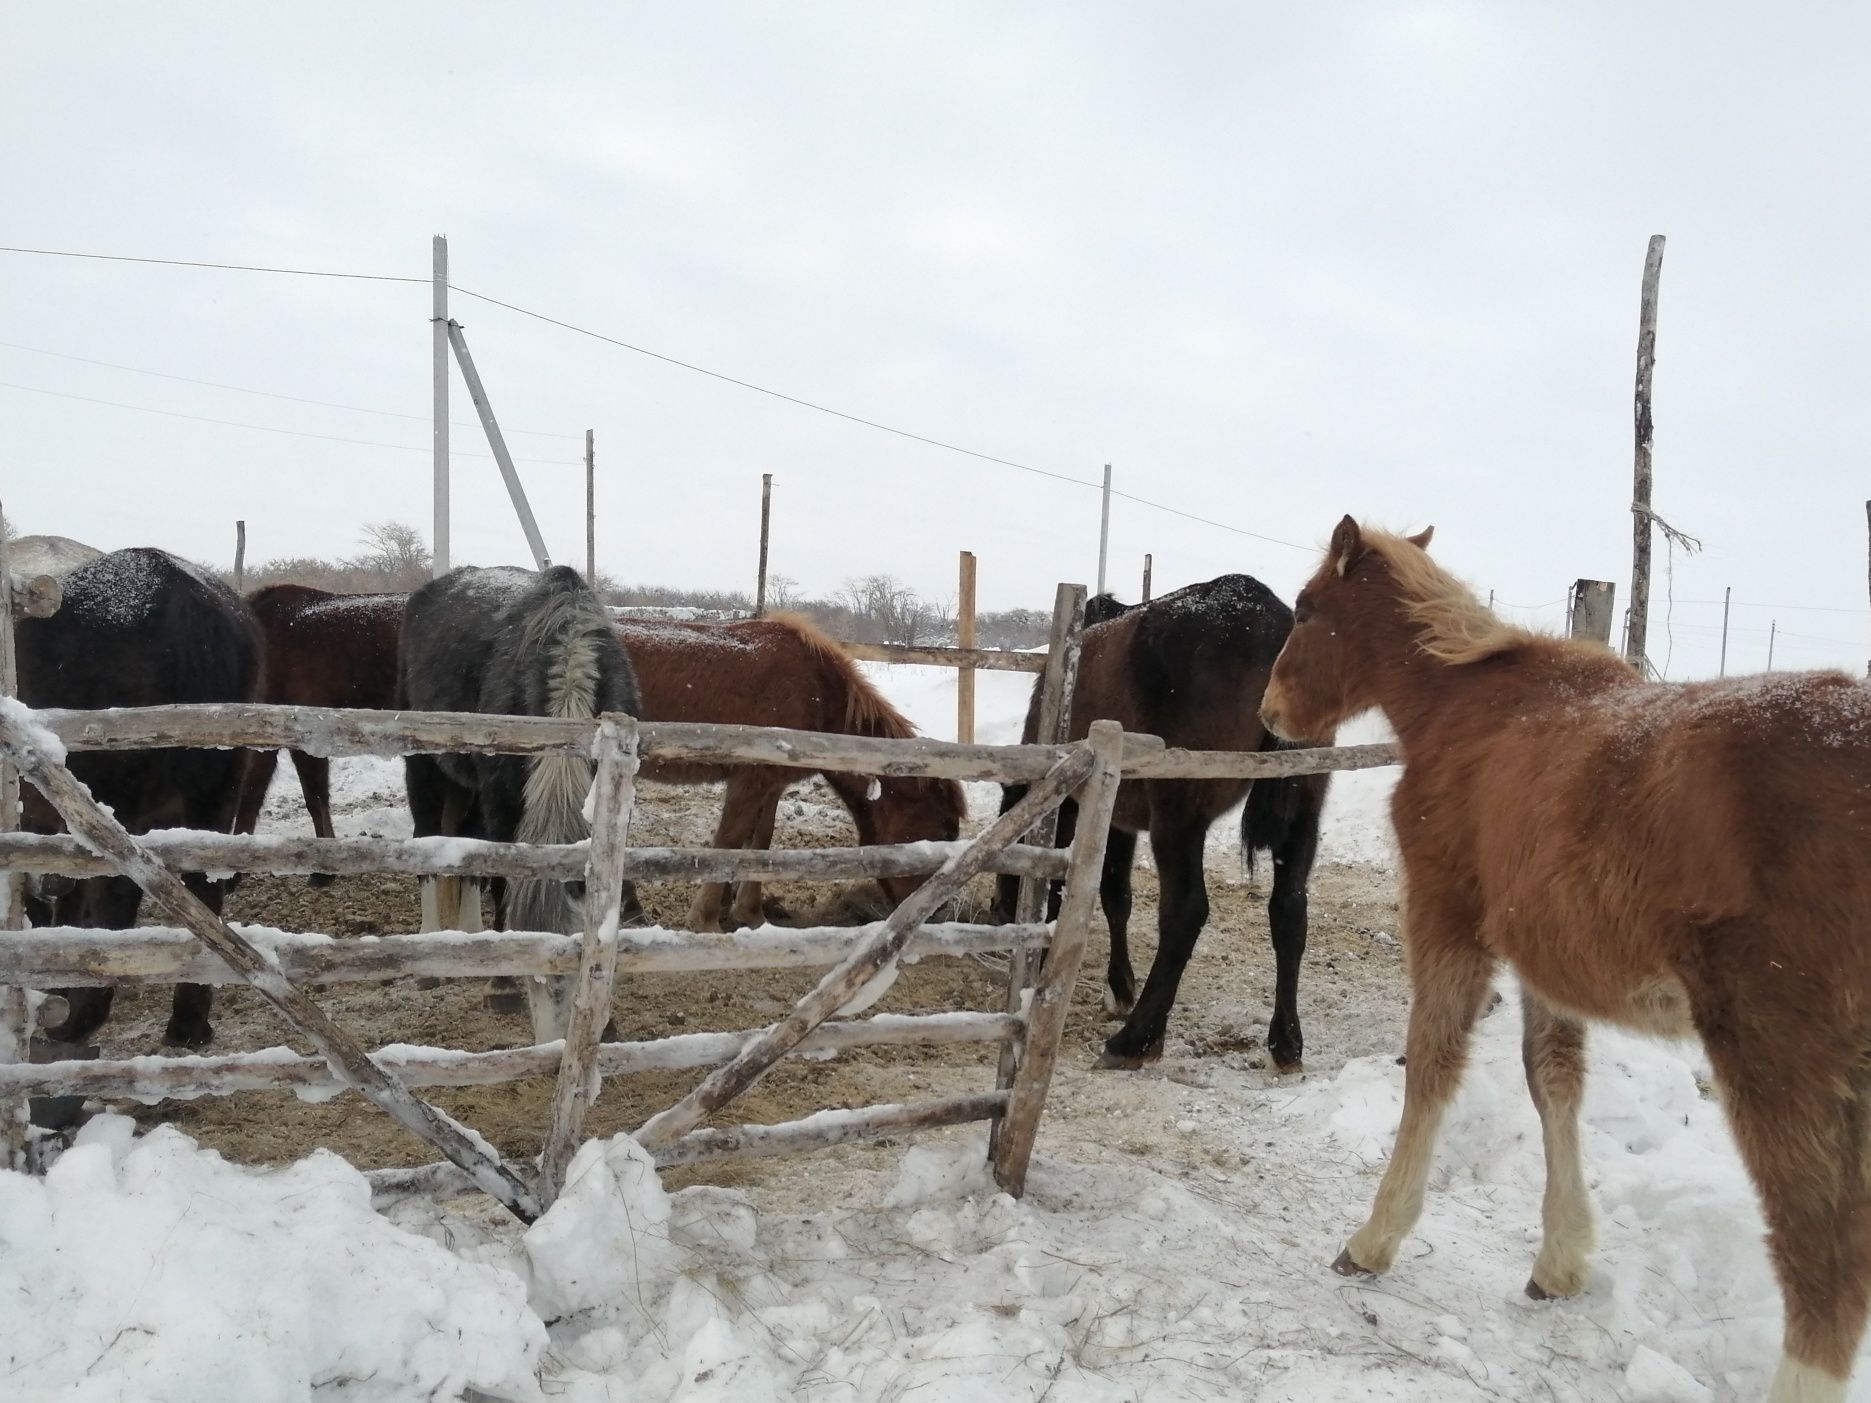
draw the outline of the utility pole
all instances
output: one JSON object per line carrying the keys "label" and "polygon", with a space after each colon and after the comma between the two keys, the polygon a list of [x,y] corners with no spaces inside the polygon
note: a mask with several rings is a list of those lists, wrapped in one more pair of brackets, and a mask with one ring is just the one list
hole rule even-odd
{"label": "utility pole", "polygon": [[1640,297],[1640,320],[1634,403],[1635,448],[1632,508],[1633,520],[1633,563],[1630,625],[1627,633],[1626,658],[1642,670],[1647,641],[1647,623],[1650,583],[1653,422],[1651,400],[1654,369],[1658,291],[1665,241],[1664,235],[1652,235],[1648,245]]}
{"label": "utility pole", "polygon": [[594,431],[588,427],[585,437],[585,495],[586,517],[586,585],[595,588],[596,575],[595,556],[595,472]]}
{"label": "utility pole", "polygon": [[450,570],[450,463],[449,422],[448,258],[446,236],[436,235],[432,241],[432,347],[433,491],[432,574],[438,577]]}
{"label": "utility pole", "polygon": [[1774,651],[1777,634],[1777,620],[1772,620],[1770,624],[1770,637],[1766,671],[1773,672]]}
{"label": "utility pole", "polygon": [[1724,594],[1724,609],[1721,641],[1720,662],[1718,676],[1725,676],[1725,667],[1729,628],[1730,606],[1732,587],[1725,587]]}
{"label": "utility pole", "polygon": [[1104,464],[1103,476],[1101,518],[1096,594],[1106,593],[1106,570],[1111,499],[1111,482],[1112,472],[1111,463]]}

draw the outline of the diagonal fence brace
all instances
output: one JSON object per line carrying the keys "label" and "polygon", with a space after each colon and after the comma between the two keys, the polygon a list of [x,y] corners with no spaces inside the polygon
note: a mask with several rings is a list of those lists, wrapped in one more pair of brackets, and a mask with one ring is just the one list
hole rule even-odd
{"label": "diagonal fence brace", "polygon": [[174,873],[143,848],[37,738],[37,729],[17,710],[0,707],[0,748],[61,815],[74,836],[115,864],[119,871],[184,925],[306,1036],[340,1082],[355,1089],[467,1173],[476,1186],[497,1199],[525,1223],[533,1221],[541,1211],[534,1189],[489,1147],[412,1092],[396,1076],[380,1066],[282,973],[275,961],[236,932],[198,900]]}
{"label": "diagonal fence brace", "polygon": [[675,1105],[653,1117],[634,1133],[638,1143],[652,1150],[670,1145],[751,1085],[895,960],[916,929],[978,873],[986,870],[996,854],[1028,831],[1041,816],[1055,807],[1094,770],[1094,754],[1087,744],[1074,746],[1027,794],[898,906],[875,934],[826,975],[788,1016],[751,1041],[732,1061],[718,1069]]}

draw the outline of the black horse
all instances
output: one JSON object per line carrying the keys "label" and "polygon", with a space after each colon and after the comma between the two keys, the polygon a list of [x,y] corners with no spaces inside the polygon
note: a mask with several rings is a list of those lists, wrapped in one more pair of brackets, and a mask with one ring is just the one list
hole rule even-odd
{"label": "black horse", "polygon": [[[639,700],[629,661],[606,612],[578,574],[565,566],[538,573],[519,569],[462,567],[432,581],[408,598],[400,634],[396,705],[400,709],[583,718],[610,712],[637,713]],[[583,756],[419,755],[406,757],[406,780],[415,835],[455,834],[497,841],[558,844],[581,841],[590,831],[582,810],[593,778],[592,762]],[[495,928],[572,933],[581,928],[582,884],[530,878],[492,881]],[[563,1035],[565,981],[553,980],[542,1001],[537,980],[528,983],[536,1036],[543,1042]],[[425,928],[449,925],[460,883],[445,879],[425,888]]]}
{"label": "black horse", "polygon": [[[62,606],[50,617],[20,619],[15,637],[21,697],[31,707],[87,708],[254,701],[262,681],[263,639],[254,617],[234,591],[157,548],[131,548],[102,555],[64,576]],[[144,751],[72,753],[68,768],[133,834],[167,826],[231,832],[249,753],[241,750],[164,748]],[[97,877],[77,882],[44,880],[30,884],[26,911],[33,924],[125,929],[135,925],[143,893],[126,877]],[[210,987],[179,984],[163,1041],[196,1048],[212,1041]],[[59,1041],[81,1042],[104,1023],[113,1001],[112,987],[63,990],[71,1010],[65,1022],[46,1036]],[[33,832],[59,832],[63,824],[43,799],[28,788],[25,807],[26,827]],[[224,885],[191,872],[183,881],[211,910],[221,910]]]}
{"label": "black horse", "polygon": [[[1274,868],[1269,917],[1276,962],[1276,996],[1266,1047],[1282,1071],[1301,1066],[1303,1041],[1297,1003],[1299,973],[1307,937],[1307,892],[1328,778],[1322,774],[1274,780],[1135,780],[1120,786],[1101,882],[1101,901],[1110,930],[1109,1007],[1129,1017],[1107,1041],[1101,1066],[1133,1068],[1160,1056],[1179,981],[1209,914],[1203,861],[1206,836],[1214,821],[1243,800],[1242,841],[1251,867],[1256,850],[1271,852]],[[1259,705],[1270,671],[1293,625],[1290,608],[1253,577],[1232,573],[1137,606],[1123,606],[1107,593],[1091,599],[1072,706],[1070,736],[1082,739],[1094,719],[1118,719],[1127,730],[1161,736],[1171,747],[1261,752],[1285,747],[1260,724]],[[1148,833],[1160,883],[1158,951],[1139,997],[1126,942],[1136,841],[1141,832]],[[997,908],[1003,920],[1012,912],[1019,879],[1002,877]],[[1069,843],[1077,817],[1070,801],[1060,811],[1058,843]],[[1035,686],[1024,739],[1035,738],[1040,697]],[[1004,788],[1003,813],[1023,795],[1024,785]]]}

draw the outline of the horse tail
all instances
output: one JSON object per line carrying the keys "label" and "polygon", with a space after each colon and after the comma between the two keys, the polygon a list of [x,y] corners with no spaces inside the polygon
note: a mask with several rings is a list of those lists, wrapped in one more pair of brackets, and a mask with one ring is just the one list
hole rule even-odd
{"label": "horse tail", "polygon": [[[1254,877],[1256,852],[1265,850],[1278,856],[1308,825],[1317,828],[1328,776],[1320,774],[1253,780],[1242,813],[1242,847],[1249,878]],[[1302,749],[1303,743],[1288,742],[1268,734],[1260,749],[1264,752]]]}
{"label": "horse tail", "polygon": [[[558,566],[541,576],[541,594],[521,628],[516,662],[527,687],[530,713],[564,719],[591,719],[608,710],[635,711],[634,682],[608,616],[576,571]],[[590,835],[584,807],[593,779],[593,762],[584,755],[539,755],[529,759],[516,838],[520,843],[561,844],[578,842]],[[570,903],[580,895],[576,883],[521,878],[512,885],[510,924],[522,930],[569,930],[575,914]]]}

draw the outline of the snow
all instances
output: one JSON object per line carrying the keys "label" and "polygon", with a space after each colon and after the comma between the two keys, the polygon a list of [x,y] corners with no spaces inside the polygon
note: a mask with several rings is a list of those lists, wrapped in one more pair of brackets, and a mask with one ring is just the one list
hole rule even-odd
{"label": "snow", "polygon": [[11,1403],[82,1403],[134,1398],[143,1403],[284,1403],[313,1395],[391,1402],[420,1397],[454,1398],[470,1387],[507,1397],[529,1397],[546,1335],[513,1274],[470,1262],[375,1215],[363,1175],[322,1151],[282,1170],[254,1171],[231,1166],[172,1129],[160,1128],[132,1143],[133,1122],[109,1115],[90,1122],[42,1180],[0,1172],[0,1300],[7,1302],[0,1370]]}
{"label": "snow", "polygon": [[12,697],[0,696],[0,716],[19,731],[24,744],[39,755],[45,762],[62,765],[66,759],[66,748],[58,736],[39,722],[34,711]]}

